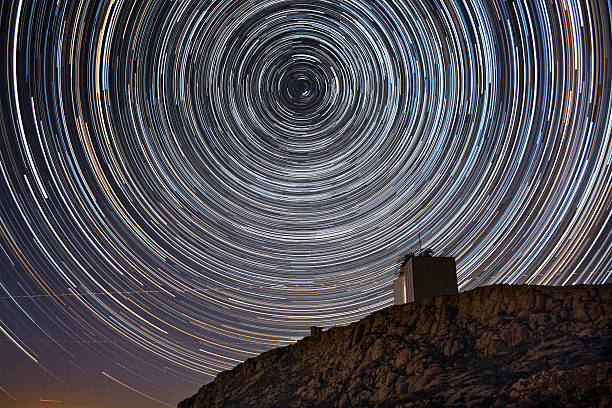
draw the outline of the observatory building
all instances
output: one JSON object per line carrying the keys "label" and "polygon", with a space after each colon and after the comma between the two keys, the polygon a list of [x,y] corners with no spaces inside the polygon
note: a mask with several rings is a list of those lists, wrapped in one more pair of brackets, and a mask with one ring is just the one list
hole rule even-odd
{"label": "observatory building", "polygon": [[455,257],[433,257],[430,250],[427,250],[418,255],[412,254],[407,254],[400,268],[399,276],[394,283],[394,293],[395,305],[403,304],[434,296],[458,294]]}

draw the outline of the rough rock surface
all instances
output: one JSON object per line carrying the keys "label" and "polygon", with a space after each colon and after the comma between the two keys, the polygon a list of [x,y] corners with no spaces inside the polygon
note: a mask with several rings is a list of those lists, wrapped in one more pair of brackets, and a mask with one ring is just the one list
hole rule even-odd
{"label": "rough rock surface", "polygon": [[561,287],[495,285],[479,288],[453,296],[441,296],[410,304],[386,308],[348,326],[333,328],[315,336],[309,336],[292,345],[267,352],[218,375],[215,381],[202,387],[197,394],[179,403],[178,408],[227,407],[403,407],[466,406],[493,407],[612,407],[612,285]]}

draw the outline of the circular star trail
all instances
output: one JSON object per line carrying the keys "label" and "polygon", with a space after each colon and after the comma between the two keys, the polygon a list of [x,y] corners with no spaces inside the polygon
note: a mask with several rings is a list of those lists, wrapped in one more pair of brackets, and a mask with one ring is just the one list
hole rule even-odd
{"label": "circular star trail", "polygon": [[[409,0],[283,1],[83,1],[33,2],[22,0],[3,5],[3,68],[0,231],[4,261],[0,291],[5,302],[1,325],[4,335],[37,361],[37,345],[27,341],[21,325],[45,321],[50,328],[38,337],[83,339],[118,338],[138,347],[150,359],[184,370],[212,375],[270,347],[286,344],[305,335],[307,326],[345,324],[392,303],[391,285],[403,254],[422,246],[457,259],[459,289],[497,283],[561,285],[610,282],[612,273],[611,198],[612,191],[611,36],[609,4],[603,2],[487,1],[425,2]],[[113,346],[96,345],[101,354]]]}

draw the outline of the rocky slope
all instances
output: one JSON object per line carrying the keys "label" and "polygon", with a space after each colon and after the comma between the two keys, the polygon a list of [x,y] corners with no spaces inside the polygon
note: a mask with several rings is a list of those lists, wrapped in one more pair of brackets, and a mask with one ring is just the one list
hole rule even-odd
{"label": "rocky slope", "polygon": [[550,287],[536,286],[492,286],[479,288],[454,296],[441,296],[410,304],[386,308],[346,327],[333,328],[315,336],[309,336],[292,345],[267,352],[217,376],[215,381],[202,387],[197,394],[179,403],[178,408],[225,407],[341,407],[518,406],[564,407],[569,406],[612,407],[612,285],[601,286]]}

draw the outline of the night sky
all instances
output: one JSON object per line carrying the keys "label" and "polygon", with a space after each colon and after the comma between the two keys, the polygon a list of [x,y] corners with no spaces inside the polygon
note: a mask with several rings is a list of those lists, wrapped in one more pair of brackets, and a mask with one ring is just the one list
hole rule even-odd
{"label": "night sky", "polygon": [[574,285],[612,283],[612,38],[609,1],[490,0],[454,1],[383,0],[235,1],[18,0],[2,2],[0,40],[0,244],[0,407],[171,407],[223,371],[272,347],[287,345],[308,334],[308,326],[344,325],[392,304],[392,283],[404,254],[422,247],[457,258],[459,290],[494,284]]}

